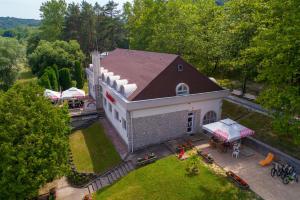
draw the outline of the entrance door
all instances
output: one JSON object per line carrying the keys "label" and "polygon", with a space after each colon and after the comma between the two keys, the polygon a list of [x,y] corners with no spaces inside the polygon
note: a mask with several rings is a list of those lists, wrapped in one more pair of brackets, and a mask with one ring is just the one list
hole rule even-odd
{"label": "entrance door", "polygon": [[190,112],[192,113],[188,113],[187,126],[187,133],[191,133],[189,134],[193,133],[194,125],[194,113]]}

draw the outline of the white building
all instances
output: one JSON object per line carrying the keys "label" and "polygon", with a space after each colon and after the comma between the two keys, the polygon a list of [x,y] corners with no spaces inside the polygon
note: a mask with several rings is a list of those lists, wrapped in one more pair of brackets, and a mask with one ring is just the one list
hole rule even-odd
{"label": "white building", "polygon": [[128,147],[129,151],[133,151],[144,147],[150,145],[162,142],[189,134],[199,133],[203,124],[205,124],[219,120],[221,116],[222,99],[229,94],[228,90],[225,90],[199,72],[192,66],[186,62],[178,55],[142,51],[117,49],[102,56],[95,52],[93,54],[93,63],[86,70],[89,86],[89,93],[98,103],[98,107],[105,111],[106,115]]}

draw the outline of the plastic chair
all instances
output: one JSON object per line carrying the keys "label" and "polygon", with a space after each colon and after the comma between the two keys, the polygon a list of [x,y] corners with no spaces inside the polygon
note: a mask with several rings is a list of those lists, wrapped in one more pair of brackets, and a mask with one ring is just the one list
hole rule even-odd
{"label": "plastic chair", "polygon": [[232,157],[238,158],[239,156],[239,150],[235,150],[234,152],[233,150]]}

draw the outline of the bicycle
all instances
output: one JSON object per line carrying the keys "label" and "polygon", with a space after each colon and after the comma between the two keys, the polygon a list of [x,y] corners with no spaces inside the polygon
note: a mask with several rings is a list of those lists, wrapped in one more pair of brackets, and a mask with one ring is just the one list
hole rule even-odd
{"label": "bicycle", "polygon": [[274,177],[275,175],[280,176],[281,176],[283,167],[283,165],[279,163],[275,162],[273,164],[273,168],[271,170],[271,176]]}
{"label": "bicycle", "polygon": [[296,173],[296,172],[291,173],[293,174],[288,175],[282,180],[284,184],[289,184],[289,183],[294,181],[294,182],[298,183],[299,179],[298,181],[298,177]]}

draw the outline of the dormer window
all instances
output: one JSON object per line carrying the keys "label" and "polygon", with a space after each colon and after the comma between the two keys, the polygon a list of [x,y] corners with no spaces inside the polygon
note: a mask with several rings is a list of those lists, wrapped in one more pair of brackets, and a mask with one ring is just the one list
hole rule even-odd
{"label": "dormer window", "polygon": [[177,71],[179,72],[183,71],[183,65],[179,64],[177,66]]}
{"label": "dormer window", "polygon": [[176,88],[176,94],[177,96],[181,96],[188,95],[189,93],[189,89],[188,85],[184,83],[181,83],[177,85]]}

